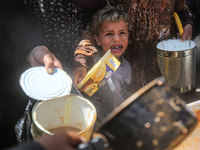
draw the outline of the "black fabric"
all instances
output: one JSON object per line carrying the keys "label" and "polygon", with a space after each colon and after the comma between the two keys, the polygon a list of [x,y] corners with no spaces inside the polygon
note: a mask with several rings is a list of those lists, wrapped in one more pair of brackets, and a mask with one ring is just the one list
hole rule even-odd
{"label": "black fabric", "polygon": [[26,11],[26,8],[23,2],[23,0],[1,0],[0,3],[1,4],[0,7],[0,15],[14,14],[13,13],[13,12],[20,11],[20,12],[25,11]]}
{"label": "black fabric", "polygon": [[107,2],[105,1],[107,0],[87,0],[87,4],[85,1],[81,0],[72,0],[76,5],[81,7],[82,8],[86,10],[96,10],[100,8],[101,7],[105,6]]}
{"label": "black fabric", "polygon": [[26,56],[30,50],[34,47],[45,43],[45,39],[43,39],[41,35],[42,33],[39,26],[37,24],[29,15],[25,6],[22,0],[1,0],[0,3],[0,49],[1,53],[0,64],[1,71],[0,76],[0,84],[1,88],[0,95],[0,149],[4,149],[12,146],[17,145],[16,134],[15,136],[14,127],[16,123],[23,114],[29,99],[24,93],[21,88],[19,84],[19,80],[21,73],[29,67],[26,60]]}
{"label": "black fabric", "polygon": [[21,89],[19,85],[19,81],[20,75],[22,72],[27,66],[21,61],[20,57],[12,47],[6,38],[2,34],[2,32],[0,32],[0,49],[1,53],[0,64],[1,71],[0,76],[0,84],[1,88],[0,95],[0,104],[1,108],[0,113],[1,111],[0,124],[0,149],[9,147],[17,144],[16,137],[14,131],[14,125],[15,125],[17,121],[23,113],[28,100],[26,96]]}
{"label": "black fabric", "polygon": [[23,2],[24,1],[17,1],[9,0],[5,2],[4,1],[0,1],[0,6],[3,8],[0,10],[1,28],[2,32],[3,32],[1,36],[6,39],[6,41],[15,51],[20,57],[20,59],[26,63],[26,57],[28,54],[34,47],[42,45],[47,45],[47,43],[42,30],[39,24],[29,12],[27,7],[26,6]]}
{"label": "black fabric", "polygon": [[195,38],[200,32],[200,1],[198,0],[186,0],[186,2],[188,6],[191,11],[193,20],[194,20],[195,28],[193,34],[193,38]]}
{"label": "black fabric", "polygon": [[189,24],[193,25],[194,28],[194,22],[192,16],[192,14],[187,11],[189,10],[183,9],[178,13],[178,14],[182,23],[183,27],[187,24]]}
{"label": "black fabric", "polygon": [[33,142],[27,142],[29,143],[22,144],[18,146],[7,149],[8,150],[45,150],[45,148],[43,146],[36,142],[32,141]]}

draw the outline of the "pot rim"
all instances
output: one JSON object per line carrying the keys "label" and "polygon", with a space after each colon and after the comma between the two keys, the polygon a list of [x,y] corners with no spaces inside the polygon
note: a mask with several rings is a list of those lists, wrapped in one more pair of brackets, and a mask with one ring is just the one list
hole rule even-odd
{"label": "pot rim", "polygon": [[196,45],[196,44],[193,40],[186,40],[182,42],[186,42],[188,41],[189,44],[192,44],[187,48],[183,48],[185,49],[181,48],[180,50],[175,50],[161,49],[160,46],[163,42],[167,42],[174,41],[181,42],[179,39],[166,39],[168,40],[163,40],[159,42],[158,43],[156,46],[157,49],[161,51],[172,52],[180,52],[178,53],[185,51],[193,49]]}

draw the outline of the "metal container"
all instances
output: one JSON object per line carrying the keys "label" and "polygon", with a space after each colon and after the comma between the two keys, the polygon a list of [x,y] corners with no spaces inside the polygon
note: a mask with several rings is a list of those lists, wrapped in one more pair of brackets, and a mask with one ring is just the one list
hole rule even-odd
{"label": "metal container", "polygon": [[[105,119],[103,124],[96,132],[102,135],[106,138],[106,143],[104,149],[108,145],[115,150],[171,150],[187,137],[193,130],[197,124],[197,120],[195,116],[190,109],[185,106],[185,102],[178,97],[165,82],[165,78],[161,77],[152,81],[143,87],[132,95],[118,107]],[[102,142],[103,141],[97,140],[91,140],[89,144],[80,145],[78,150],[95,150],[94,145],[98,145],[95,147],[100,147]],[[96,144],[95,141],[101,141]],[[99,148],[98,150],[104,150],[100,148]],[[84,149],[83,147],[89,147]]]}
{"label": "metal container", "polygon": [[[66,128],[71,131],[77,132],[77,134],[86,138],[88,141],[91,137],[96,119],[96,110],[92,103],[88,100],[80,96],[74,94],[70,94],[62,97],[52,99],[45,101],[38,101],[34,106],[32,110],[32,119],[33,121],[31,127],[31,132],[33,136],[34,140],[41,136],[55,134],[52,131],[56,129],[58,131],[63,131],[63,129],[65,129],[64,131],[67,132]],[[78,131],[74,129],[79,129],[79,131]]]}
{"label": "metal container", "polygon": [[190,40],[186,40],[182,42],[178,39],[170,39],[168,40],[164,40],[158,43],[157,46],[157,61],[162,75],[165,77],[168,84],[173,90],[174,92],[179,93],[184,93],[192,89],[196,86],[196,64],[194,51],[194,47],[196,46],[195,42]]}

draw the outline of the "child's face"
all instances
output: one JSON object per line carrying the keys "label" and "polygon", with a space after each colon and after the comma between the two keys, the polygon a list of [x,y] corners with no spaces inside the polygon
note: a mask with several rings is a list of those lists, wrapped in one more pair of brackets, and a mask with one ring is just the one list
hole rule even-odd
{"label": "child's face", "polygon": [[112,54],[119,60],[120,60],[120,56],[124,53],[128,45],[128,40],[129,36],[128,27],[127,23],[126,23],[122,20],[121,20],[117,22],[108,23],[104,23],[100,31],[98,36],[95,35],[94,37],[98,45],[101,46],[101,49],[104,55],[110,48]]}

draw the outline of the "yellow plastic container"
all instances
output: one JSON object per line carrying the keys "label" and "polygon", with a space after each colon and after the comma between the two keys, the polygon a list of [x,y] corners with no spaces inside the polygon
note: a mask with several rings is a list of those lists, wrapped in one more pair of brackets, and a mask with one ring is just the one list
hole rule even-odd
{"label": "yellow plastic container", "polygon": [[85,78],[78,84],[77,88],[82,91],[86,93],[87,95],[92,96],[99,88],[103,86],[106,82],[114,73],[117,69],[121,63],[111,54],[110,49],[90,70],[87,74]]}

